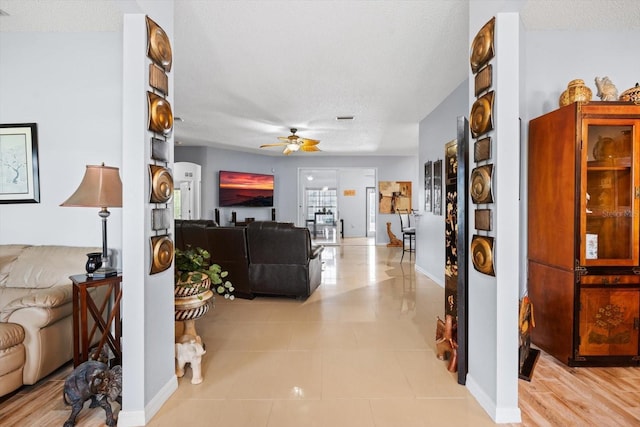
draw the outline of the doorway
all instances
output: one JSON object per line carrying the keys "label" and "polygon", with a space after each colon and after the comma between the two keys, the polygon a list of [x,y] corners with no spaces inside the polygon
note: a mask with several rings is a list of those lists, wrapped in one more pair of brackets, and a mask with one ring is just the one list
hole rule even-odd
{"label": "doorway", "polygon": [[375,187],[366,187],[366,228],[365,237],[376,237],[376,215],[377,199],[377,195]]}
{"label": "doorway", "polygon": [[201,166],[197,164],[186,162],[176,162],[174,165],[174,193],[173,197],[174,209],[174,217],[177,219],[192,220],[201,218]]}
{"label": "doorway", "polygon": [[310,169],[300,168],[298,184],[299,190],[299,202],[298,225],[309,228],[314,243],[339,245],[339,234],[338,229],[339,213],[337,192],[338,182],[337,169],[322,169],[318,168]]}
{"label": "doorway", "polygon": [[344,238],[370,238],[375,236],[377,214],[376,209],[376,168],[352,168],[299,168],[298,172],[298,226],[308,227],[315,243],[334,245],[342,244]]}

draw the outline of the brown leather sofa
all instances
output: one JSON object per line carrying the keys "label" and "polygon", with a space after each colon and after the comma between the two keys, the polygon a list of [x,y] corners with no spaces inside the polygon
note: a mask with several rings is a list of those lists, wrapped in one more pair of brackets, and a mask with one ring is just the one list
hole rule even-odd
{"label": "brown leather sofa", "polygon": [[322,268],[321,261],[321,253],[324,248],[320,246],[312,247],[310,234],[307,228],[296,227],[289,223],[267,222],[253,222],[247,225],[247,238],[249,257],[249,279],[253,293],[291,296],[302,298],[308,297],[320,285]]}
{"label": "brown leather sofa", "polygon": [[253,299],[256,293],[307,298],[321,282],[321,258],[322,246],[312,248],[310,235],[308,229],[295,227],[291,224],[272,222],[253,222],[244,227],[218,227],[213,220],[198,220],[194,221],[176,220],[175,227],[175,239],[176,247],[182,249],[188,246],[206,248],[212,255],[211,261],[218,264],[229,273],[228,279],[233,283],[236,297]]}

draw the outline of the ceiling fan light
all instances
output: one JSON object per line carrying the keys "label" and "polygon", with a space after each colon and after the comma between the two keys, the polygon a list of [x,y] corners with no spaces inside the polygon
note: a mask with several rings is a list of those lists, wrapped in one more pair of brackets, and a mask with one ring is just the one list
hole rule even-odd
{"label": "ceiling fan light", "polygon": [[294,152],[299,150],[300,148],[301,147],[297,144],[295,143],[291,143],[287,145],[287,149]]}

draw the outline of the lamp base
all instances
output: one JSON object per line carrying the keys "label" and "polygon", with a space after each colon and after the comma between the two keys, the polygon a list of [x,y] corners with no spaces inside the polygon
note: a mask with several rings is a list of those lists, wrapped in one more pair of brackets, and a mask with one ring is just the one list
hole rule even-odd
{"label": "lamp base", "polygon": [[94,271],[93,274],[93,278],[104,278],[109,277],[116,276],[118,273],[117,269],[110,267],[103,267],[105,268],[100,268]]}

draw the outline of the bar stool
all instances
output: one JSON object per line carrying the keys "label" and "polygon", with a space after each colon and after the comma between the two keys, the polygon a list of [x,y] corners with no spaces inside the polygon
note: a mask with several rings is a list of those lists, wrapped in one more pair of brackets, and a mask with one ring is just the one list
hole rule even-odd
{"label": "bar stool", "polygon": [[[397,209],[400,221],[401,230],[403,238],[403,250],[401,258],[401,263],[405,252],[409,252],[411,258],[411,253],[415,253],[415,243],[416,233],[415,227],[411,227],[410,215],[410,211],[407,209]],[[406,245],[407,240],[409,245],[408,250]]]}

